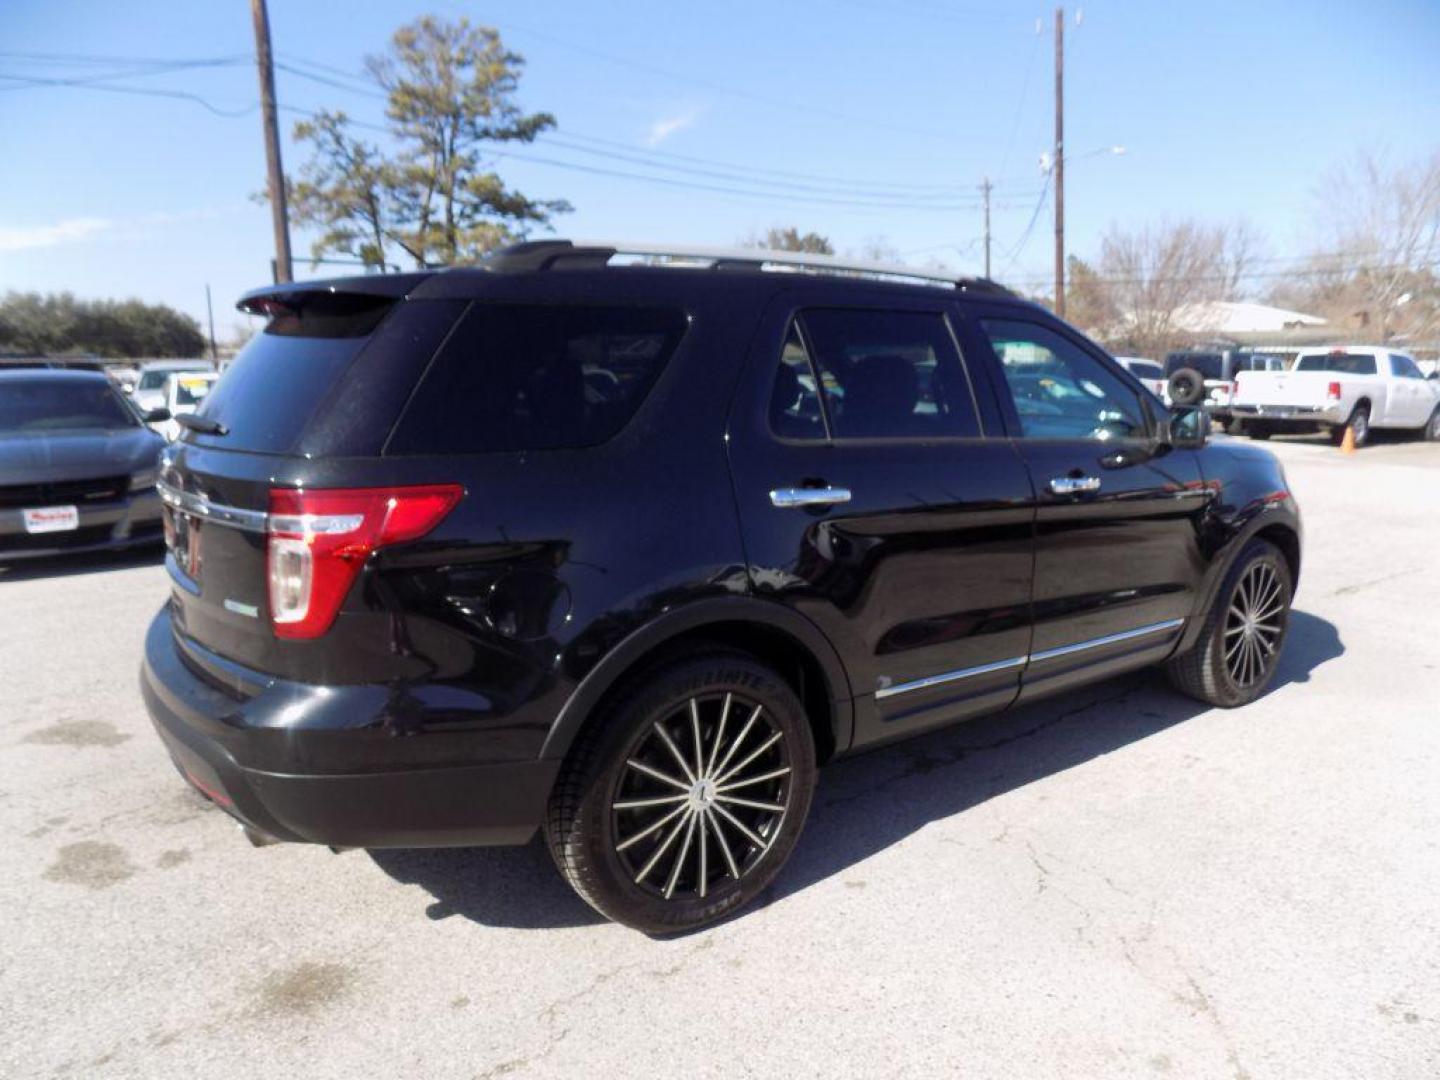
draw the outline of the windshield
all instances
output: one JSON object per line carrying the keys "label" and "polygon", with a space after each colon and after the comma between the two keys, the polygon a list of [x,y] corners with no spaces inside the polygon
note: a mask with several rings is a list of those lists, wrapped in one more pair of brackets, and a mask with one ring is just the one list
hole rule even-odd
{"label": "windshield", "polygon": [[7,383],[0,394],[0,434],[16,434],[64,429],[118,429],[136,426],[136,419],[106,382],[57,380]]}
{"label": "windshield", "polygon": [[177,380],[175,399],[177,405],[184,406],[197,406],[207,395],[215,379],[202,376],[195,377],[182,377]]}
{"label": "windshield", "polygon": [[1297,362],[1296,371],[1318,371],[1357,375],[1373,375],[1378,372],[1374,355],[1341,353],[1303,355]]}
{"label": "windshield", "polygon": [[163,388],[165,381],[171,372],[164,370],[150,370],[141,374],[136,389],[145,390],[159,390]]}

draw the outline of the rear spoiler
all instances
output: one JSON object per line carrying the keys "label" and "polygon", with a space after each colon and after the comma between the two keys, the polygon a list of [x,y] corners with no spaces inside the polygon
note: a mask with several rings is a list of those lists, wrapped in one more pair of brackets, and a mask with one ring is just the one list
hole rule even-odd
{"label": "rear spoiler", "polygon": [[312,301],[341,295],[401,299],[432,274],[425,272],[398,274],[380,274],[277,284],[255,289],[244,294],[237,303],[237,309],[248,314],[270,315],[280,311],[298,311]]}

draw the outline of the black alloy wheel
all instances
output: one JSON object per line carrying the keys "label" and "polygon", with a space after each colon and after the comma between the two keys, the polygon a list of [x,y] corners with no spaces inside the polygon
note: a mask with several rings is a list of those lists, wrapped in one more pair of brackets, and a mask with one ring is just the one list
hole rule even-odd
{"label": "black alloy wheel", "polygon": [[805,713],[793,690],[779,675],[752,657],[726,651],[709,651],[655,668],[628,682],[582,735],[563,768],[552,799],[546,834],[558,867],[585,900],[607,917],[655,935],[699,928],[748,902],[772,881],[797,841],[814,789],[816,767],[813,737]]}
{"label": "black alloy wheel", "polygon": [[1293,582],[1289,565],[1280,550],[1266,540],[1256,539],[1249,542],[1236,558],[1215,598],[1197,641],[1190,649],[1166,662],[1166,673],[1177,690],[1210,704],[1228,708],[1247,704],[1262,695],[1275,677],[1288,628]]}
{"label": "black alloy wheel", "polygon": [[1225,666],[1230,679],[1243,692],[1266,678],[1278,657],[1286,621],[1288,596],[1282,585],[1277,568],[1267,560],[1260,559],[1250,562],[1236,585],[1226,612],[1223,635]]}

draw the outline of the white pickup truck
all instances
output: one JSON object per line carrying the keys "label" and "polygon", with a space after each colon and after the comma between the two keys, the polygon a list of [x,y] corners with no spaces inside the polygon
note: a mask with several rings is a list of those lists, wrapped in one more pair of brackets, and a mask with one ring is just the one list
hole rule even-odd
{"label": "white pickup truck", "polygon": [[1427,379],[1410,356],[1381,347],[1351,346],[1301,351],[1289,371],[1246,371],[1237,376],[1231,406],[1232,416],[1251,438],[1264,439],[1281,432],[1327,431],[1339,443],[1348,427],[1357,446],[1364,444],[1373,428],[1415,429],[1431,439],[1440,439],[1440,380],[1433,375]]}

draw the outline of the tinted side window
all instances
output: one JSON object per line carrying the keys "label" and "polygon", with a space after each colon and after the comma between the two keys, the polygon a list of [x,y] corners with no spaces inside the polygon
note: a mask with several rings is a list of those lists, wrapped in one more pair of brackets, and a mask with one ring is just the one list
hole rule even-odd
{"label": "tinted side window", "polygon": [[1295,368],[1300,371],[1326,371],[1340,374],[1359,375],[1377,375],[1377,368],[1375,356],[1366,354],[1340,353],[1336,354],[1316,354],[1301,356]]}
{"label": "tinted side window", "polygon": [[1418,379],[1424,379],[1423,375],[1413,361],[1407,356],[1399,354],[1390,354],[1390,358],[1393,374],[1398,377]]}
{"label": "tinted side window", "polygon": [[1097,359],[1061,335],[1041,325],[1019,320],[985,319],[981,324],[999,359],[1026,438],[1105,439],[1147,436],[1148,430],[1137,395]]}
{"label": "tinted side window", "polygon": [[391,438],[388,454],[469,453],[574,448],[599,444],[616,434],[633,416],[677,346],[688,322],[679,310],[558,305],[504,305],[477,303],[470,309],[434,361]]}
{"label": "tinted side window", "polygon": [[824,439],[827,435],[815,374],[797,324],[792,323],[787,334],[773,388],[769,411],[771,431],[782,438],[804,439]]}
{"label": "tinted side window", "polygon": [[945,317],[940,313],[874,310],[816,309],[804,312],[802,320],[820,378],[831,430],[834,438],[930,438],[980,435],[980,428],[974,402],[955,341]]}

